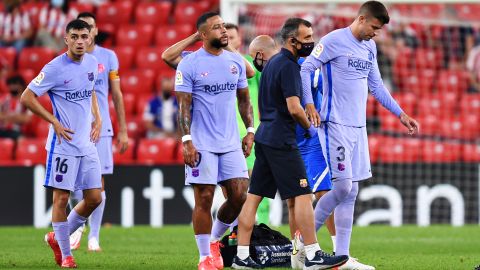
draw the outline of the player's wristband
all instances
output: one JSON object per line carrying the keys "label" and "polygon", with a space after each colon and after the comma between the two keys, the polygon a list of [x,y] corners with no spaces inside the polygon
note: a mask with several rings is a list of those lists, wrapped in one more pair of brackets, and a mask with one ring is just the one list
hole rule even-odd
{"label": "player's wristband", "polygon": [[182,136],[182,143],[185,143],[187,141],[191,141],[192,139],[191,135],[186,135]]}
{"label": "player's wristband", "polygon": [[248,127],[247,129],[247,133],[251,133],[255,134],[255,128],[253,127]]}

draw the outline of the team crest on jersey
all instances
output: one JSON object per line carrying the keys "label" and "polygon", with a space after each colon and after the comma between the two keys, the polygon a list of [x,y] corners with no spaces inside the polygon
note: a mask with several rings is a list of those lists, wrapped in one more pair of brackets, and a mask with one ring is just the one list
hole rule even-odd
{"label": "team crest on jersey", "polygon": [[338,163],[338,170],[340,171],[344,171],[345,169],[345,164],[341,163]]}
{"label": "team crest on jersey", "polygon": [[181,71],[177,71],[176,73],[175,80],[175,85],[182,85],[183,83],[183,75]]}
{"label": "team crest on jersey", "polygon": [[308,183],[306,179],[300,179],[300,186],[304,188],[308,186]]}
{"label": "team crest on jersey", "polygon": [[40,72],[37,76],[33,81],[34,84],[38,86],[40,85],[43,80],[45,76],[44,72]]}
{"label": "team crest on jersey", "polygon": [[88,79],[89,81],[93,81],[94,79],[94,73],[93,72],[89,72],[88,75]]}
{"label": "team crest on jersey", "polygon": [[103,64],[99,63],[98,66],[98,73],[101,73],[105,71],[105,66]]}
{"label": "team crest on jersey", "polygon": [[198,177],[199,175],[199,169],[195,168],[193,168],[192,171],[192,176],[194,177]]}
{"label": "team crest on jersey", "polygon": [[368,58],[371,62],[374,58],[374,54],[371,52],[369,52]]}
{"label": "team crest on jersey", "polygon": [[59,174],[58,173],[55,177],[55,181],[58,182],[62,182],[63,180],[63,175]]}
{"label": "team crest on jersey", "polygon": [[318,43],[316,47],[314,49],[312,53],[313,56],[317,58],[320,56],[323,51],[324,48],[322,44],[320,43]]}
{"label": "team crest on jersey", "polygon": [[238,74],[238,70],[236,66],[232,64],[230,67],[230,72],[235,75],[236,74]]}

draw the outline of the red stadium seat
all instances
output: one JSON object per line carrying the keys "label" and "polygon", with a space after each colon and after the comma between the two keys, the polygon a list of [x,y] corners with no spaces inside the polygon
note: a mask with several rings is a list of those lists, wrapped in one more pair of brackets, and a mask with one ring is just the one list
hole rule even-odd
{"label": "red stadium seat", "polygon": [[5,60],[9,67],[13,69],[15,67],[16,49],[13,47],[0,47],[0,56],[1,56],[0,60]]}
{"label": "red stadium seat", "polygon": [[460,95],[460,94],[465,93],[468,87],[469,75],[467,71],[457,70],[442,70],[438,75],[437,87],[438,91],[442,93],[453,92]]}
{"label": "red stadium seat", "polygon": [[445,142],[431,141],[424,141],[422,152],[422,161],[429,163],[447,163],[456,162],[460,161],[461,157],[461,152],[462,148],[461,144]]}
{"label": "red stadium seat", "polygon": [[136,24],[150,24],[156,26],[163,25],[167,25],[170,12],[172,6],[170,2],[163,1],[165,2],[142,2],[137,5],[135,11],[135,20]]}
{"label": "red stadium seat", "polygon": [[427,95],[433,92],[434,78],[436,74],[435,70],[431,69],[420,69],[422,70],[409,71],[405,78],[402,79],[404,87],[403,90],[414,93],[415,95],[420,96]]}
{"label": "red stadium seat", "polygon": [[476,115],[473,114],[469,115],[461,115],[461,117],[460,118],[464,128],[461,132],[461,138],[463,138],[469,140],[474,140],[480,138],[480,127],[479,122],[480,124],[480,115]]}
{"label": "red stadium seat", "polygon": [[366,111],[366,114],[367,118],[374,117],[375,113],[375,107],[378,102],[375,99],[372,95],[368,95]]}
{"label": "red stadium seat", "polygon": [[205,11],[205,7],[200,3],[196,2],[179,2],[176,7],[175,9],[174,16],[176,25],[177,24],[186,24],[195,25],[196,21],[201,14]]}
{"label": "red stadium seat", "polygon": [[0,138],[0,150],[1,148],[0,155],[0,163],[12,161],[13,159],[13,154],[15,143],[16,142],[12,139],[6,138]]}
{"label": "red stadium seat", "polygon": [[89,3],[85,3],[78,1],[70,1],[69,6],[70,9],[73,9],[78,11],[79,13],[84,12],[88,12],[93,13],[94,11],[94,7],[93,5]]}
{"label": "red stadium seat", "polygon": [[479,163],[480,161],[480,145],[478,144],[464,144],[463,147],[463,155],[462,160],[465,162],[472,162]]}
{"label": "red stadium seat", "polygon": [[152,25],[122,25],[118,30],[116,37],[116,46],[131,46],[135,48],[146,46],[150,46],[152,42],[153,34],[154,29]]}
{"label": "red stadium seat", "polygon": [[31,69],[20,69],[22,70],[18,70],[19,75],[24,79],[27,85],[38,75],[38,73]]}
{"label": "red stadium seat", "polygon": [[444,93],[439,93],[431,94],[420,99],[418,105],[418,115],[434,114],[441,117],[451,117],[455,114],[456,110],[456,106],[458,105],[458,95],[453,92],[446,92]]}
{"label": "red stadium seat", "polygon": [[176,24],[178,25],[161,26],[157,27],[155,35],[155,44],[158,46],[170,46],[179,41],[193,34],[195,29],[189,24]]}
{"label": "red stadium seat", "polygon": [[474,21],[480,21],[480,17],[478,16],[480,13],[480,5],[476,4],[468,4],[464,3],[466,4],[454,4],[454,8],[455,8],[457,14],[457,18],[465,20]]}
{"label": "red stadium seat", "polygon": [[120,150],[117,145],[117,143],[115,139],[113,141],[112,147],[114,163],[117,164],[130,164],[134,163],[134,154],[135,142],[133,139],[129,139],[128,143],[128,147],[126,151],[122,154],[119,152]]}
{"label": "red stadium seat", "polygon": [[[136,98],[134,94],[130,93],[123,93],[123,95],[124,107],[126,116],[130,116],[134,114],[135,104],[135,100]],[[109,106],[109,111],[111,116],[116,114],[114,103],[110,95],[108,100]]]}
{"label": "red stadium seat", "polygon": [[138,146],[137,151],[137,162],[144,164],[160,164],[171,163],[175,162],[175,150],[177,145],[177,141],[172,138],[166,138],[164,139],[141,139]]}
{"label": "red stadium seat", "polygon": [[102,44],[104,47],[111,48],[113,47],[113,43],[116,38],[116,31],[118,27],[118,26],[115,25],[110,23],[103,23],[99,24],[97,21],[97,26],[99,30],[99,31],[104,33],[106,37]]}
{"label": "red stadium seat", "polygon": [[463,139],[470,140],[474,139],[479,138],[480,131],[479,118],[474,115],[470,115],[462,117],[456,116],[449,118],[445,118],[444,121],[441,121],[441,135],[448,138]]}
{"label": "red stadium seat", "polygon": [[29,15],[32,23],[35,28],[38,26],[39,16],[40,11],[48,6],[48,2],[36,1],[25,1],[25,2],[21,4],[21,11],[23,12],[27,12]]}
{"label": "red stadium seat", "polygon": [[[385,137],[378,135],[374,134],[370,134],[368,137],[369,152],[370,156],[370,161],[371,163],[375,163],[378,161],[379,151],[380,146],[385,138]],[[183,155],[182,157],[182,162],[183,160]]]}
{"label": "red stadium seat", "polygon": [[[416,102],[418,97],[416,97],[413,93],[405,92],[401,92],[399,93],[395,93],[392,95],[397,102],[404,111],[409,115],[414,115],[416,111]],[[377,110],[380,116],[382,117],[387,115],[391,115],[392,113],[381,105],[379,102],[375,102],[379,105]]]}
{"label": "red stadium seat", "polygon": [[400,122],[398,117],[390,113],[381,115],[380,121],[381,123],[381,129],[385,131],[395,132],[399,133],[403,133],[407,132],[407,130]]}
{"label": "red stadium seat", "polygon": [[49,131],[50,125],[51,124],[46,121],[42,119],[36,123],[35,132],[35,137],[42,139],[43,139],[47,138]]}
{"label": "red stadium seat", "polygon": [[134,61],[135,51],[131,46],[120,46],[122,47],[117,47],[113,48],[113,49],[117,56],[119,61],[119,70],[122,71],[131,69],[133,66]]}
{"label": "red stadium seat", "polygon": [[413,5],[405,4],[391,4],[393,5],[389,6],[389,13],[393,14],[391,15],[396,15],[402,17],[407,17],[411,15],[411,6]]}
{"label": "red stadium seat", "polygon": [[466,94],[462,96],[460,103],[460,109],[461,115],[475,115],[479,117],[480,117],[480,94],[476,93],[478,94]]}
{"label": "red stadium seat", "polygon": [[379,149],[379,158],[381,162],[386,163],[414,163],[419,161],[421,154],[421,142],[419,139],[411,138],[386,138],[381,141]]}
{"label": "red stadium seat", "polygon": [[158,73],[159,70],[164,70],[171,71],[172,69],[162,60],[161,55],[165,48],[153,47],[143,47],[138,50],[135,61],[136,67],[142,69],[150,69],[154,70]]}
{"label": "red stadium seat", "polygon": [[39,73],[42,68],[55,57],[55,52],[51,49],[44,47],[27,47],[22,50],[19,55],[18,64],[18,69],[33,69],[35,73]]}
{"label": "red stadium seat", "polygon": [[122,1],[120,2],[108,2],[98,7],[97,12],[97,24],[103,24],[108,23],[116,25],[125,24],[130,23],[133,7],[132,3],[127,1]]}
{"label": "red stadium seat", "polygon": [[41,105],[45,108],[50,112],[52,113],[53,111],[52,104],[49,96],[48,95],[44,95],[38,98],[38,99]]}
{"label": "red stadium seat", "polygon": [[178,145],[176,151],[175,158],[176,162],[180,164],[184,164],[183,149],[183,145],[182,143],[178,143]]}
{"label": "red stadium seat", "polygon": [[36,164],[45,164],[46,160],[45,138],[33,139],[29,139],[23,138],[18,140],[17,148],[16,149],[15,156],[17,163],[27,166],[30,166]]}
{"label": "red stadium seat", "polygon": [[414,8],[413,7],[411,11],[412,13],[412,17],[416,18],[427,19],[434,19],[441,18],[442,15],[443,17],[443,12],[445,9],[445,5],[443,4],[435,4],[430,3],[426,4],[416,4]]}
{"label": "red stadium seat", "polygon": [[122,91],[126,93],[132,93],[136,94],[141,93],[151,93],[153,88],[155,73],[154,71],[148,69],[144,70],[136,69],[138,70],[129,70],[122,73],[122,79],[120,80],[121,86]]}
{"label": "red stadium seat", "polygon": [[434,69],[432,70],[438,69],[441,65],[443,58],[443,54],[441,50],[441,49],[420,48],[415,51],[415,53],[414,58],[417,70],[428,69]]}
{"label": "red stadium seat", "polygon": [[438,136],[441,129],[440,120],[440,118],[434,114],[425,114],[427,115],[419,116],[418,119],[417,119],[420,125],[420,133],[424,135]]}
{"label": "red stadium seat", "polygon": [[147,106],[149,102],[153,97],[155,95],[151,94],[140,94],[142,95],[138,95],[136,101],[136,109],[137,115],[143,115],[144,111]]}
{"label": "red stadium seat", "polygon": [[127,131],[129,135],[132,139],[136,139],[144,137],[145,133],[145,129],[143,124],[141,115],[136,115],[138,116],[130,116],[126,117]]}
{"label": "red stadium seat", "polygon": [[394,80],[395,84],[401,89],[399,90],[405,90],[405,81],[410,73],[410,69],[411,63],[413,56],[413,49],[406,47],[396,49],[396,54],[392,69],[393,70]]}

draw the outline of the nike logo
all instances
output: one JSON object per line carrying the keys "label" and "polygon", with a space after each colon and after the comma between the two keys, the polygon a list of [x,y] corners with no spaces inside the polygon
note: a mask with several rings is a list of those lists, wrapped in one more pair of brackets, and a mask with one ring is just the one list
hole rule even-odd
{"label": "nike logo", "polygon": [[296,240],[293,242],[293,246],[292,255],[296,255],[298,252]]}
{"label": "nike logo", "polygon": [[64,80],[64,84],[67,84],[73,80],[74,79],[69,79],[71,80]]}
{"label": "nike logo", "polygon": [[324,262],[323,258],[318,259],[320,260],[313,260],[309,262],[315,264],[320,264],[324,263]]}

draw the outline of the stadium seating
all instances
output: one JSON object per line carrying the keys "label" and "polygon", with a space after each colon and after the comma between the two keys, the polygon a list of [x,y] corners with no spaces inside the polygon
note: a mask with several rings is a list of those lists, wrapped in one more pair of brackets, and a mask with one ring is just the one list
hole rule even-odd
{"label": "stadium seating", "polygon": [[189,36],[194,33],[194,28],[189,24],[174,24],[176,25],[160,26],[156,27],[155,40],[155,44],[158,46],[170,46],[179,41]]}
{"label": "stadium seating", "polygon": [[160,63],[164,63],[161,57],[162,51],[160,48],[154,47],[143,47],[138,50],[135,61],[136,67],[140,69],[149,69],[156,70],[161,68]]}
{"label": "stadium seating", "polygon": [[175,158],[176,162],[180,164],[184,164],[183,149],[183,143],[178,143],[178,145],[176,149]]}
{"label": "stadium seating", "polygon": [[143,115],[144,111],[148,104],[150,100],[151,99],[152,99],[154,95],[150,93],[149,94],[145,94],[137,95],[136,104],[136,113],[140,115]]}
{"label": "stadium seating", "polygon": [[[418,98],[415,94],[408,92],[401,92],[399,93],[395,93],[392,95],[403,110],[409,115],[414,115],[416,111],[416,101]],[[376,102],[377,106],[378,106],[377,111],[380,116],[381,117],[382,117],[393,114],[390,111],[385,108],[378,102]]]}
{"label": "stadium seating", "polygon": [[126,1],[122,1],[118,2],[107,2],[99,7],[97,9],[97,24],[102,24],[109,23],[114,25],[127,24],[130,22],[133,9],[133,5],[132,2]]}
{"label": "stadium seating", "polygon": [[453,92],[447,92],[443,93],[436,93],[425,96],[419,100],[418,105],[418,111],[417,115],[435,115],[441,117],[449,117],[455,114],[456,110],[456,106],[458,105],[458,95]]}
{"label": "stadium seating", "polygon": [[55,55],[54,51],[48,48],[44,47],[27,47],[22,50],[19,55],[18,64],[18,69],[32,69],[35,73],[39,73],[43,66],[53,59]]}
{"label": "stadium seating", "polygon": [[[381,129],[385,131],[395,132],[399,133],[403,133],[407,132],[407,130],[400,121],[398,117],[390,113],[386,114],[382,114],[380,119],[381,125]],[[387,109],[381,108],[381,110],[385,110]]]}
{"label": "stadium seating", "polygon": [[13,160],[13,153],[15,145],[15,141],[13,139],[5,138],[0,138],[0,150],[1,148],[0,155],[0,164],[1,164],[5,162],[9,162]]}
{"label": "stadium seating", "polygon": [[80,1],[70,1],[69,6],[72,9],[74,9],[78,11],[79,12],[88,12],[93,13],[94,11],[94,7],[93,5],[89,3],[85,3]]}
{"label": "stadium seating", "polygon": [[416,48],[414,55],[414,59],[416,67],[417,70],[430,69],[436,70],[440,67],[443,59],[443,54],[441,50],[439,49],[422,48],[418,48],[417,50]]}
{"label": "stadium seating", "polygon": [[0,54],[7,63],[9,67],[14,67],[15,65],[16,51],[14,47],[0,47]]}
{"label": "stadium seating", "polygon": [[34,1],[27,1],[24,3],[22,3],[21,7],[21,11],[23,12],[27,12],[29,15],[32,23],[35,28],[38,26],[39,16],[40,10],[48,6],[48,2]]}
{"label": "stadium seating", "polygon": [[23,78],[27,85],[38,75],[38,73],[31,69],[20,69],[22,70],[18,70],[18,74]]}
{"label": "stadium seating", "polygon": [[478,94],[469,94],[463,95],[460,101],[460,111],[461,115],[475,115],[479,117],[480,117],[480,94],[476,93]]}
{"label": "stadium seating", "polygon": [[172,6],[170,2],[142,2],[137,5],[135,11],[135,22],[138,24],[150,24],[155,26],[164,25],[168,23],[168,19],[170,12]]}
{"label": "stadium seating", "polygon": [[480,5],[476,4],[459,3],[454,5],[457,15],[458,18],[469,21],[477,21],[477,23],[480,19],[478,15],[479,13],[480,15]]}
{"label": "stadium seating", "polygon": [[129,70],[129,69],[133,68],[134,59],[135,55],[135,50],[130,46],[120,46],[118,47],[113,48],[113,49],[116,54],[119,61],[119,64],[120,76],[122,75],[121,72],[125,70]]}
{"label": "stadium seating", "polygon": [[136,139],[141,138],[145,136],[145,128],[143,124],[142,115],[138,115],[134,116],[127,116],[126,119],[127,131],[129,135],[130,138]]}
{"label": "stadium seating", "polygon": [[438,79],[437,86],[438,91],[442,93],[455,93],[459,95],[465,92],[468,87],[469,75],[467,71],[459,70],[441,70],[438,75]]}
{"label": "stadium seating", "polygon": [[40,139],[46,139],[48,135],[50,126],[50,123],[42,119],[40,119],[35,125],[35,137],[39,138]]}
{"label": "stadium seating", "polygon": [[441,17],[445,9],[445,5],[443,4],[434,4],[431,3],[427,4],[421,4],[415,5],[415,7],[411,9],[411,16],[415,18],[428,19],[437,19]]}
{"label": "stadium seating", "polygon": [[429,163],[443,163],[443,162],[447,163],[457,162],[461,160],[462,154],[461,155],[462,146],[461,144],[449,142],[443,142],[427,140],[423,142],[422,157],[422,161]]}
{"label": "stadium seating", "polygon": [[144,46],[150,46],[152,42],[153,34],[154,29],[152,25],[129,25],[125,24],[125,25],[120,26],[116,35],[116,46],[131,46],[135,49]]}
{"label": "stadium seating", "polygon": [[142,164],[160,164],[171,163],[175,162],[174,155],[177,143],[176,139],[169,138],[164,139],[140,139],[137,150],[137,161]]}
{"label": "stadium seating", "polygon": [[31,138],[22,138],[18,140],[15,154],[16,162],[22,165],[28,166],[36,164],[45,164],[46,160],[46,155],[45,144],[46,138],[41,138],[37,139]]}
{"label": "stadium seating", "polygon": [[144,93],[150,93],[152,90],[155,74],[155,72],[151,70],[143,70],[137,69],[135,70],[130,70],[122,72],[122,79],[120,80],[121,86],[122,91],[126,93],[131,93],[135,94]]}
{"label": "stadium seating", "polygon": [[379,151],[379,160],[384,163],[414,163],[419,161],[421,156],[421,140],[414,138],[394,138],[390,137],[382,139],[380,144]]}
{"label": "stadium seating", "polygon": [[[381,144],[382,144],[384,137],[379,135],[374,134],[370,134],[368,137],[368,141],[370,158],[371,163],[377,163],[379,154],[379,149]],[[182,159],[183,161],[183,156]]]}
{"label": "stadium seating", "polygon": [[197,1],[193,2],[178,2],[174,12],[174,19],[176,24],[186,24],[195,25],[197,19],[202,13],[206,11],[205,8],[205,4],[200,1]]}
{"label": "stadium seating", "polygon": [[463,155],[462,160],[465,162],[480,162],[480,145],[478,144],[464,144],[463,147]]}
{"label": "stadium seating", "polygon": [[418,119],[417,119],[421,126],[421,131],[420,129],[421,134],[426,135],[434,136],[438,136],[439,133],[441,128],[440,124],[441,118],[440,118],[434,114],[425,114],[427,115],[419,116]]}
{"label": "stadium seating", "polygon": [[135,141],[134,140],[130,138],[128,142],[128,147],[127,149],[124,153],[120,154],[120,150],[117,145],[117,143],[115,139],[113,141],[112,147],[114,162],[116,164],[130,164],[134,163],[134,161]]}

